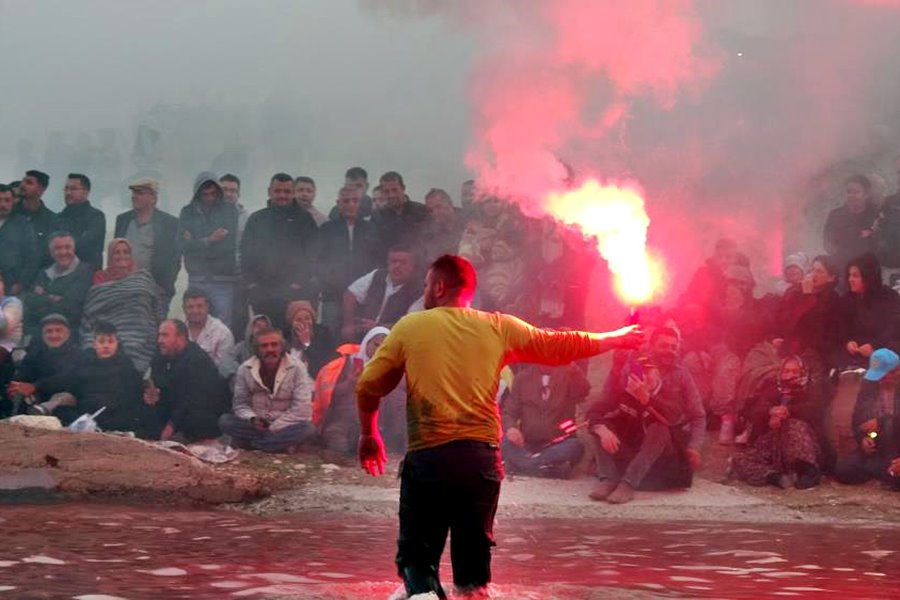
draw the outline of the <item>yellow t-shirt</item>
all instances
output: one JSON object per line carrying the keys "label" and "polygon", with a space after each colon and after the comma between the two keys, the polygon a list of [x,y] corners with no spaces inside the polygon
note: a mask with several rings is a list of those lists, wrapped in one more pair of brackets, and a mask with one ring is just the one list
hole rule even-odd
{"label": "yellow t-shirt", "polygon": [[590,333],[573,331],[559,332],[536,328],[515,317],[499,313],[488,313],[468,308],[441,308],[406,315],[397,323],[362,373],[356,388],[359,406],[366,410],[374,410],[382,397],[391,391],[405,374],[408,388],[407,411],[409,451],[437,446],[455,440],[471,440],[499,443],[501,435],[501,421],[495,398],[500,372],[506,364],[521,362],[561,365],[602,352],[599,339]]}

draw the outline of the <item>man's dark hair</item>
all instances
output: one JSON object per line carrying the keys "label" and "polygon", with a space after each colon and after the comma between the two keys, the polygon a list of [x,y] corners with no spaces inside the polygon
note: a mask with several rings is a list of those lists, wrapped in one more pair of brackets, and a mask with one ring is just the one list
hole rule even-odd
{"label": "man's dark hair", "polygon": [[426,200],[434,196],[440,197],[444,201],[452,205],[452,199],[450,195],[444,190],[440,188],[431,188],[425,196]]}
{"label": "man's dark hair", "polygon": [[388,254],[393,253],[406,253],[415,256],[415,253],[413,249],[409,244],[403,243],[395,243],[388,248]]}
{"label": "man's dark hair", "polygon": [[379,182],[383,184],[390,181],[394,181],[400,183],[401,187],[405,188],[405,184],[403,178],[401,174],[395,171],[388,171],[381,176]]}
{"label": "man's dark hair", "polygon": [[294,181],[294,185],[301,183],[307,183],[311,185],[315,188],[316,184],[313,178],[306,176],[298,176]]}
{"label": "man's dark hair", "polygon": [[12,187],[10,185],[4,184],[0,184],[0,193],[12,193],[13,191]]}
{"label": "man's dark hair", "polygon": [[228,173],[219,178],[219,182],[221,183],[225,182],[229,182],[237,184],[239,190],[241,186],[241,181],[235,174]]}
{"label": "man's dark hair", "polygon": [[41,171],[37,170],[29,170],[24,174],[27,176],[34,177],[45,190],[49,185],[50,178],[47,174]]}
{"label": "man's dark hair", "polygon": [[349,179],[355,181],[363,180],[368,181],[368,176],[367,171],[361,167],[351,167],[346,171],[345,175],[345,179]]}
{"label": "man's dark hair", "polygon": [[819,262],[828,274],[838,278],[840,277],[840,270],[833,258],[827,255],[818,255],[811,260],[811,264]]}
{"label": "man's dark hair", "polygon": [[69,179],[73,179],[78,180],[85,189],[89,191],[91,190],[91,181],[86,175],[78,173],[71,173],[66,177]]}
{"label": "man's dark hair", "polygon": [[102,335],[106,335],[117,336],[117,329],[115,325],[107,321],[100,320],[95,323],[93,329],[93,333],[95,336]]}
{"label": "man's dark hair", "polygon": [[186,303],[190,299],[202,298],[206,300],[208,306],[210,303],[210,301],[208,293],[204,291],[197,288],[189,288],[183,293],[182,304]]}
{"label": "man's dark hair", "polygon": [[21,186],[21,180],[14,180],[9,183],[9,185],[10,189],[14,191],[15,190]]}
{"label": "man's dark hair", "polygon": [[53,242],[57,239],[67,237],[72,238],[73,242],[77,244],[74,235],[67,231],[54,231],[48,236],[47,247],[51,247]]}
{"label": "man's dark hair", "polygon": [[466,259],[460,256],[447,254],[438,258],[429,266],[433,278],[437,278],[443,281],[446,287],[452,294],[460,296],[469,296],[473,295],[477,286],[477,273],[472,264]]}
{"label": "man's dark hair", "polygon": [[652,333],[649,340],[649,344],[652,346],[656,341],[660,337],[672,337],[676,339],[676,340],[680,340],[680,336],[676,330],[670,327],[658,327]]}
{"label": "man's dark hair", "polygon": [[287,182],[293,184],[294,180],[292,176],[284,172],[280,172],[273,175],[270,181],[270,184],[276,182],[283,182],[281,183]]}
{"label": "man's dark hair", "polygon": [[185,322],[179,319],[173,319],[167,319],[162,322],[167,322],[172,323],[176,331],[176,333],[179,337],[183,337],[185,340],[189,339],[189,331],[187,326]]}
{"label": "man's dark hair", "polygon": [[383,191],[383,189],[381,185],[376,185],[373,189],[373,193]]}
{"label": "man's dark hair", "polygon": [[259,347],[258,340],[267,335],[277,334],[281,340],[283,350],[286,344],[283,332],[277,328],[269,326],[260,330],[260,331],[253,335],[251,341],[254,354],[257,352]]}

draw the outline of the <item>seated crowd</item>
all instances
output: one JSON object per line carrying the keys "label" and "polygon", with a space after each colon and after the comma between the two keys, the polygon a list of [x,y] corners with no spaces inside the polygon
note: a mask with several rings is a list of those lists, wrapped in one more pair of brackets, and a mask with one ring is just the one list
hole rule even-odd
{"label": "seated crowd", "polygon": [[[423,276],[428,264],[442,254],[461,254],[477,267],[480,279],[476,307],[512,313],[545,328],[582,328],[594,251],[578,230],[524,216],[512,202],[476,195],[472,181],[464,183],[459,208],[445,190],[431,189],[421,204],[408,198],[401,174],[387,171],[368,197],[368,174],[358,166],[349,170],[328,216],[315,209],[315,180],[278,173],[270,179],[267,206],[248,215],[237,176],[201,173],[179,217],[158,210],[159,182],[141,178],[130,185],[133,209],[118,216],[103,264],[107,219],[89,203],[90,178],[71,173],[65,185],[66,208],[57,215],[42,202],[49,176],[30,170],[19,183],[0,188],[0,412],[55,415],[66,425],[84,413],[94,413],[102,430],[131,431],[141,438],[193,442],[227,435],[236,446],[277,453],[315,442],[336,453],[353,456],[358,435],[354,384],[396,321],[411,311],[423,310]],[[810,261],[803,253],[789,256],[777,292],[758,297],[750,262],[734,242],[723,238],[671,310],[646,310],[647,343],[644,349],[617,353],[603,388],[593,395],[582,364],[550,368],[526,364],[505,375],[498,399],[504,430],[503,456],[510,472],[563,479],[592,458],[598,481],[592,499],[627,503],[638,489],[688,488],[699,465],[707,427],[718,427],[718,442],[732,445],[731,474],[753,485],[813,487],[825,473],[849,484],[878,478],[900,489],[900,357],[900,295],[883,282],[882,262],[894,266],[895,231],[900,225],[900,197],[873,204],[865,177],[854,177],[847,183],[847,203],[829,216],[824,243],[829,252]],[[835,438],[830,414],[839,370],[867,367],[848,429],[854,442],[848,449]],[[405,451],[405,382],[383,403],[379,421],[390,451]],[[183,265],[189,285],[181,299],[185,321],[168,318],[177,278]]]}

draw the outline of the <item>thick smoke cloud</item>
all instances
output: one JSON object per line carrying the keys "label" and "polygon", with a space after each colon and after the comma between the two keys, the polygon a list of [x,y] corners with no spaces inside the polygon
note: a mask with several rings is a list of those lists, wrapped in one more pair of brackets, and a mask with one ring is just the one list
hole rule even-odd
{"label": "thick smoke cloud", "polygon": [[778,273],[783,251],[818,251],[824,214],[839,202],[843,178],[853,172],[882,173],[891,188],[895,183],[891,159],[900,146],[900,75],[894,62],[900,53],[900,3],[892,0],[758,0],[747,2],[641,0],[632,2],[593,2],[589,0],[529,0],[513,3],[453,2],[379,2],[395,14],[433,14],[443,11],[453,24],[475,30],[480,48],[470,81],[472,131],[467,161],[487,191],[498,190],[539,211],[546,193],[570,176],[598,175],[609,180],[636,179],[645,191],[651,217],[650,244],[661,247],[676,281],[688,276],[719,234],[736,238],[753,257],[758,277]]}

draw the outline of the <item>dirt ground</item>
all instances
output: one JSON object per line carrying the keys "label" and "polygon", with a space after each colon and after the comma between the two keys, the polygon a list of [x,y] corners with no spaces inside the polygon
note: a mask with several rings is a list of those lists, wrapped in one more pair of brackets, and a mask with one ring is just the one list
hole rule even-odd
{"label": "dirt ground", "polygon": [[[565,481],[509,476],[503,484],[498,518],[566,518],[631,519],[689,521],[732,521],[738,523],[793,522],[807,523],[900,522],[900,494],[884,489],[877,483],[849,487],[826,479],[817,487],[807,490],[782,490],[771,487],[758,488],[739,482],[723,482],[729,449],[709,440],[704,451],[704,465],[690,490],[663,492],[639,492],[632,503],[620,507],[592,501],[587,497],[595,481],[587,472]],[[399,494],[398,467],[400,457],[391,457],[386,474],[376,478],[367,475],[349,458],[340,460],[313,451],[301,454],[276,456],[245,451],[230,468],[247,469],[263,475],[274,492],[270,497],[253,503],[231,506],[236,509],[267,515],[305,511],[392,516],[396,514]]]}

